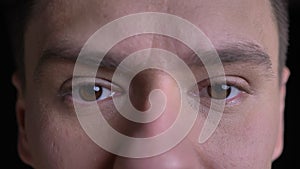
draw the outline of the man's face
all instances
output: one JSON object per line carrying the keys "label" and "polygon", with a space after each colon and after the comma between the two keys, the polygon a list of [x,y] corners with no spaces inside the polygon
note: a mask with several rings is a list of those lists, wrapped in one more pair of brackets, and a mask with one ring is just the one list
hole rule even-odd
{"label": "man's face", "polygon": [[[19,149],[20,155],[23,160],[35,168],[46,169],[68,168],[72,169],[93,168],[149,168],[196,168],[265,169],[271,167],[271,162],[280,155],[282,144],[282,116],[284,104],[284,88],[281,84],[278,74],[278,36],[269,1],[265,0],[233,0],[229,2],[220,0],[194,0],[176,1],[158,0],[154,1],[142,0],[128,0],[124,1],[110,0],[55,0],[53,1],[41,1],[35,6],[25,34],[25,66],[26,82],[24,96],[19,98],[18,107],[18,118],[20,128]],[[200,144],[198,140],[199,134],[206,118],[210,100],[215,98],[214,90],[209,83],[209,78],[218,80],[218,77],[208,77],[202,64],[195,64],[188,54],[191,50],[181,42],[165,36],[150,34],[134,36],[124,40],[114,46],[110,51],[111,55],[106,56],[119,63],[130,54],[139,50],[149,48],[158,48],[170,51],[177,55],[187,64],[197,80],[197,93],[192,86],[190,92],[192,97],[196,94],[200,96],[201,101],[199,114],[192,129],[188,134],[177,146],[162,154],[148,158],[130,158],[118,156],[104,150],[92,141],[84,131],[79,123],[73,105],[74,101],[82,106],[88,106],[92,95],[96,95],[98,104],[109,124],[119,132],[132,137],[149,137],[157,135],[170,127],[175,120],[178,113],[180,98],[176,81],[162,71],[151,69],[138,73],[131,82],[129,91],[120,91],[123,85],[112,82],[112,76],[116,67],[103,67],[103,73],[97,73],[96,80],[96,85],[91,87],[91,77],[79,77],[81,82],[76,89],[78,95],[72,95],[72,78],[75,61],[80,49],[92,34],[100,27],[120,17],[141,12],[159,12],[172,14],[185,19],[197,26],[209,39],[218,51],[223,51],[224,55],[219,54],[222,60],[227,81],[225,85],[226,96],[218,99],[225,99],[225,106],[221,121],[212,135],[206,142]],[[161,89],[168,100],[162,116],[154,122],[146,124],[130,122],[120,116],[114,105],[111,95],[117,97],[125,92],[129,93],[131,102],[137,109],[144,111],[149,108],[148,95],[152,89]],[[118,90],[110,91],[110,86],[117,86]],[[133,65],[143,62],[147,62],[146,59],[136,61]],[[284,82],[289,73],[283,73]]]}

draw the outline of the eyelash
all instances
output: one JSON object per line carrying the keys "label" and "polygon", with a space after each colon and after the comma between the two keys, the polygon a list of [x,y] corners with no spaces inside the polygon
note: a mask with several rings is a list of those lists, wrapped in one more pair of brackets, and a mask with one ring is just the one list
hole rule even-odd
{"label": "eyelash", "polygon": [[[62,96],[64,100],[67,100],[73,102],[75,101],[80,103],[87,104],[90,102],[97,101],[103,102],[104,101],[109,100],[114,96],[122,94],[121,88],[107,80],[98,78],[94,79],[90,78],[79,77],[74,79],[73,94],[72,91],[72,80],[67,80],[62,86],[60,90],[60,96]],[[209,80],[209,79],[204,80],[198,83],[196,89],[190,90],[189,94],[193,97],[200,97],[201,103],[203,105],[208,106],[212,99],[219,100],[212,97],[212,93],[209,93],[209,89],[215,88],[212,86],[220,86],[222,91],[226,86],[226,90],[230,88],[229,95],[226,94],[226,104],[231,104],[240,102],[240,96],[246,93],[251,95],[252,91],[246,81],[240,78],[232,77],[226,77],[227,82],[221,82],[223,81],[218,82],[218,78]],[[101,91],[100,95],[90,93],[95,91]],[[232,89],[235,93],[236,92],[235,96],[231,96]],[[82,98],[82,94],[86,94],[87,98]],[[89,94],[93,96],[87,96]],[[99,97],[96,100],[95,97]],[[88,92],[86,93],[81,93],[83,92]],[[212,84],[209,83],[212,82]]]}

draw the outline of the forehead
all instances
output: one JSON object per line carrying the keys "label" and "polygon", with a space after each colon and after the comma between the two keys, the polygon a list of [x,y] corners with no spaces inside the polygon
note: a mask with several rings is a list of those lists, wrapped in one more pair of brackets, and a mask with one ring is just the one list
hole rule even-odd
{"label": "forehead", "polygon": [[[34,8],[27,32],[24,39],[31,42],[28,51],[35,51],[35,53],[27,53],[31,56],[39,56],[43,50],[55,45],[59,42],[66,41],[72,45],[77,46],[82,46],[93,33],[102,26],[120,17],[130,14],[142,12],[161,12],[173,14],[186,19],[191,22],[203,31],[215,46],[217,48],[227,43],[237,42],[241,41],[252,42],[262,47],[271,57],[273,64],[277,62],[278,50],[278,38],[275,23],[273,22],[270,2],[267,0],[231,0],[230,2],[223,0],[187,0],[183,1],[165,0],[104,0],[42,0],[37,2]],[[146,43],[150,44],[151,38],[148,37],[139,39],[142,43],[136,42],[137,46]],[[36,36],[36,32],[39,32],[39,36]]]}
{"label": "forehead", "polygon": [[[262,38],[266,38],[274,37],[274,24],[272,20],[271,6],[269,0],[231,0],[230,2],[222,0],[187,0],[183,1],[163,0],[158,0],[154,1],[148,0],[126,0],[122,1],[116,0],[41,0],[35,5],[33,15],[34,21],[40,19],[42,30],[46,30],[49,37],[57,38],[49,35],[63,34],[67,35],[73,33],[72,38],[76,34],[81,37],[77,39],[85,40],[98,28],[109,22],[122,16],[134,13],[152,11],[163,12],[176,15],[188,20],[205,32],[210,39],[214,40],[215,45],[222,40],[236,40],[233,38],[247,38],[254,41],[266,41]],[[269,29],[271,25],[273,28]],[[262,37],[263,35],[267,37]]]}

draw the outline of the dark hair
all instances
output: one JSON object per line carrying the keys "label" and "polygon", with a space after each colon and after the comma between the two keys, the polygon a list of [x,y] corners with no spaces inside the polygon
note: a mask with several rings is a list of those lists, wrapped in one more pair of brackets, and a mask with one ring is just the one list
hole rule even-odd
{"label": "dark hair", "polygon": [[[15,59],[17,69],[25,79],[24,74],[24,34],[26,30],[27,23],[29,19],[32,9],[35,0],[19,0],[16,6],[16,18],[15,22],[13,22],[11,30],[12,30],[12,37],[13,47],[15,54]],[[279,75],[286,63],[289,36],[288,33],[289,28],[288,13],[288,0],[270,0],[273,12],[273,16],[277,26],[279,37],[279,65],[278,67]]]}
{"label": "dark hair", "polygon": [[10,30],[10,39],[13,51],[14,58],[16,67],[16,70],[19,74],[22,79],[23,86],[24,84],[25,86],[25,75],[24,54],[24,36],[29,18],[31,12],[34,5],[33,5],[36,0],[16,0],[7,5],[9,5],[9,8],[11,10],[6,12],[6,19],[7,25],[9,25],[8,29]]}
{"label": "dark hair", "polygon": [[278,66],[279,75],[281,75],[280,71],[281,72],[286,63],[288,46],[289,42],[289,21],[288,4],[288,0],[270,0],[271,2],[272,7],[276,22],[279,36],[279,68]]}

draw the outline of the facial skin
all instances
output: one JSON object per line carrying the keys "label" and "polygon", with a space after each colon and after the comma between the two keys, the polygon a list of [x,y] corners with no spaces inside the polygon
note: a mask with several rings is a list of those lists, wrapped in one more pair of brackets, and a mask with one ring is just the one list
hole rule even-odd
{"label": "facial skin", "polygon": [[[288,69],[284,68],[280,77],[278,73],[278,36],[270,5],[267,0],[233,0],[229,1],[215,0],[156,1],[138,0],[128,0],[124,1],[110,0],[46,0],[40,2],[35,6],[25,34],[25,73],[26,79],[24,87],[17,73],[13,77],[13,82],[18,90],[17,113],[19,128],[19,137],[18,148],[21,159],[26,163],[37,169],[62,169],[103,168],[126,169],[144,168],[151,169],[157,168],[176,169],[186,168],[209,169],[264,169],[271,168],[271,163],[280,155],[283,145],[283,120],[285,85],[289,75]],[[238,55],[246,55],[223,63],[231,92],[236,91],[227,100],[223,116],[215,132],[205,143],[199,144],[197,139],[205,118],[206,104],[201,105],[205,113],[199,115],[193,128],[186,138],[178,145],[166,153],[149,158],[136,159],[117,156],[106,151],[95,144],[86,134],[81,127],[75,113],[72,102],[81,98],[72,97],[70,89],[74,64],[74,59],[50,56],[43,59],[45,51],[52,51],[57,48],[65,50],[56,50],[56,54],[63,56],[76,54],[87,40],[97,29],[115,19],[129,14],[151,11],[167,13],[179,16],[189,21],[201,29],[211,41],[218,51],[239,51]],[[113,106],[111,98],[107,98],[98,102],[110,124],[119,131],[131,136],[146,137],[156,135],[167,129],[173,122],[178,112],[178,90],[174,80],[161,71],[153,70],[146,70],[137,75],[131,85],[130,95],[132,103],[137,109],[146,110],[149,105],[147,98],[150,90],[158,88],[165,92],[168,102],[163,117],[152,123],[143,125],[126,121],[120,117]],[[110,52],[119,54],[112,58],[119,62],[129,54],[138,50],[152,47],[165,49],[176,54],[188,64],[202,87],[200,92],[205,100],[210,100],[207,91],[206,74],[202,67],[192,62],[186,54],[190,51],[185,45],[171,38],[150,34],[129,38],[116,45]],[[97,78],[101,86],[104,80],[110,81],[114,68],[105,68],[105,73],[98,73]],[[256,52],[264,52],[269,58],[256,57],[248,59],[242,57],[250,57],[245,52],[254,48]],[[248,50],[235,50],[239,45]],[[85,107],[89,103],[80,103]]]}

